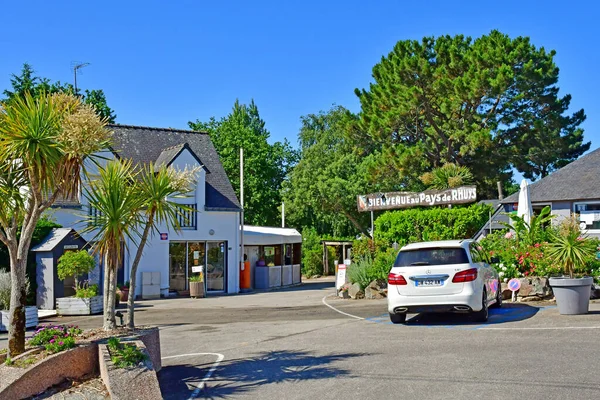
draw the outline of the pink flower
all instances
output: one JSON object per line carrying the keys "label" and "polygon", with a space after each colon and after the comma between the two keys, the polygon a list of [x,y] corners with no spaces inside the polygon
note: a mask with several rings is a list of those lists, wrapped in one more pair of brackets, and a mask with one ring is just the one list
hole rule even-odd
{"label": "pink flower", "polygon": [[62,342],[61,340],[59,343],[60,346],[63,346],[64,344],[63,340]]}
{"label": "pink flower", "polygon": [[55,342],[55,339],[51,339],[50,342],[51,344]]}
{"label": "pink flower", "polygon": [[534,246],[534,247],[538,248],[542,245],[540,243],[536,243]]}
{"label": "pink flower", "polygon": [[585,239],[582,237],[578,237],[577,239],[578,241],[582,241]]}
{"label": "pink flower", "polygon": [[506,239],[511,239],[513,236],[513,232],[510,231],[506,233],[505,236]]}

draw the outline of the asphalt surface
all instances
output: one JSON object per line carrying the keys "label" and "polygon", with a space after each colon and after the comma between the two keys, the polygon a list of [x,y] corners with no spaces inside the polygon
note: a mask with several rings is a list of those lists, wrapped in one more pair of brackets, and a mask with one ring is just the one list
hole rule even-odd
{"label": "asphalt surface", "polygon": [[[474,324],[464,315],[413,315],[406,325],[392,325],[387,317],[385,300],[343,300],[331,297],[333,282],[308,282],[301,287],[284,291],[195,299],[170,299],[140,302],[136,314],[137,325],[160,325],[163,369],[158,375],[165,399],[208,398],[312,399],[481,399],[525,398],[530,399],[594,399],[600,397],[600,304],[591,304],[591,313],[583,316],[560,316],[556,307],[548,304],[506,304],[502,309],[492,311],[488,324]],[[101,316],[56,318],[50,322],[75,323],[83,328],[100,327]],[[0,347],[6,347],[6,335],[0,335]]]}

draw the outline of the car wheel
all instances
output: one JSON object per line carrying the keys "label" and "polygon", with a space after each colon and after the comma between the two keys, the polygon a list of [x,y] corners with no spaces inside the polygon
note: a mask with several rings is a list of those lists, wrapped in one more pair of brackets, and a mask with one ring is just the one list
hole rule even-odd
{"label": "car wheel", "polygon": [[396,314],[390,313],[390,319],[393,324],[397,324],[404,323],[406,320],[406,313]]}
{"label": "car wheel", "polygon": [[476,322],[487,322],[488,318],[487,294],[487,293],[485,288],[483,289],[482,302],[482,308],[481,310],[474,313],[473,318]]}
{"label": "car wheel", "polygon": [[498,283],[498,288],[496,297],[496,301],[494,305],[491,307],[496,308],[501,308],[502,306],[503,301],[503,297],[501,289],[501,285],[499,281]]}

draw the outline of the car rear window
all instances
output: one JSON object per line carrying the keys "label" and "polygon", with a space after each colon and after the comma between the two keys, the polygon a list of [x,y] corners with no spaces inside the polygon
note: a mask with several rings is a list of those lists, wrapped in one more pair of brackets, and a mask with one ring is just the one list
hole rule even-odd
{"label": "car rear window", "polygon": [[464,248],[421,248],[423,249],[408,250],[399,252],[395,262],[394,267],[407,266],[430,265],[461,264],[469,263],[467,254]]}

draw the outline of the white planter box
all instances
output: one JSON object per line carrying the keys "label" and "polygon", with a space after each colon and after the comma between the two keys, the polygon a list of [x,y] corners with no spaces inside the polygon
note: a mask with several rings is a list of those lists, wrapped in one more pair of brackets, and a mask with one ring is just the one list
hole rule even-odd
{"label": "white planter box", "polygon": [[[38,309],[34,306],[25,307],[26,319],[26,328],[36,327],[38,324]],[[8,331],[9,319],[9,311],[0,311],[1,316],[0,321],[0,332]]]}
{"label": "white planter box", "polygon": [[89,315],[102,313],[103,309],[103,296],[96,296],[91,298],[84,298],[68,297],[56,299],[56,309],[58,315]]}

